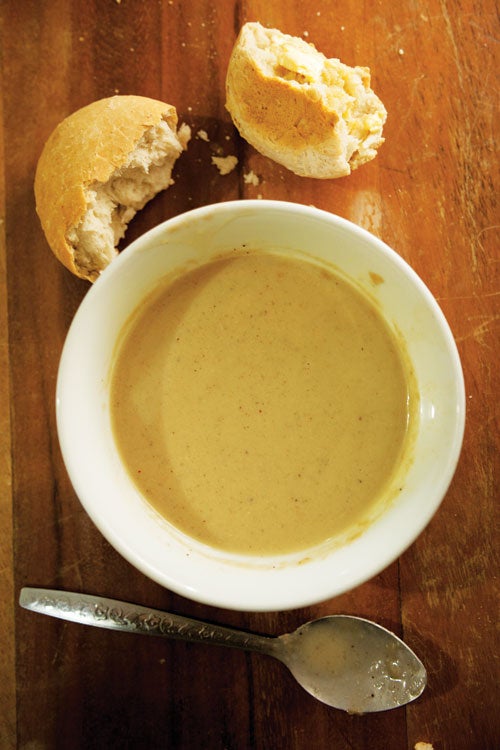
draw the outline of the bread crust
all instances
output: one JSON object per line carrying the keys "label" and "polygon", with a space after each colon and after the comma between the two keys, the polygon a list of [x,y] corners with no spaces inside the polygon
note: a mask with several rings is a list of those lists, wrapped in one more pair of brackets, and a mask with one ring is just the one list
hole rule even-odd
{"label": "bread crust", "polygon": [[[242,27],[231,54],[226,80],[226,107],[241,135],[260,152],[299,175],[325,179],[349,175],[352,169],[373,158],[379,145],[383,142],[382,130],[387,114],[383,104],[370,88],[370,70],[364,67],[351,68],[335,59],[329,59],[301,39],[284,34],[276,29],[266,29],[258,23],[247,23]],[[283,59],[290,64],[291,69],[282,66]]]}
{"label": "bread crust", "polygon": [[130,154],[147,129],[165,120],[175,133],[178,119],[175,107],[160,101],[145,97],[132,95],[118,95],[93,102],[71,114],[56,127],[46,142],[38,161],[35,178],[35,191],[36,209],[49,245],[56,256],[68,269],[78,276],[94,280],[97,274],[83,270],[76,265],[74,250],[67,241],[68,232],[79,224],[86,210],[87,204],[85,192],[88,187],[96,183],[105,183],[115,170],[125,165]]}

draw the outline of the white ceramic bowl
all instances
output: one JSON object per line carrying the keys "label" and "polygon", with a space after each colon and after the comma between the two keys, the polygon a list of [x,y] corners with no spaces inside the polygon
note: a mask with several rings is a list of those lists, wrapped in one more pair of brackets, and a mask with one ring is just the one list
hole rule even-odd
{"label": "white ceramic bowl", "polygon": [[[368,232],[335,215],[302,205],[271,201],[237,201],[202,207],[163,223],[135,241],[116,258],[85,296],[70,328],[61,359],[57,388],[57,425],[63,456],[73,486],[86,511],[109,542],[132,564],[156,582],[184,596],[211,605],[239,610],[260,611],[291,609],[323,601],[363,583],[394,561],[417,537],[435,513],[446,492],[458,461],[464,429],[465,403],[462,371],[454,340],[442,312],[424,284],[400,256]],[[404,481],[404,490],[364,532],[349,543],[273,558],[244,557],[214,550],[188,538],[155,513],[138,492],[121,463],[111,433],[108,400],[109,373],[113,350],[124,322],[161,276],[189,261],[199,261],[241,245],[309,256],[335,265],[378,300],[385,315],[403,337],[415,371],[420,398],[420,410],[412,460]],[[374,285],[369,272],[382,276],[384,283]]]}

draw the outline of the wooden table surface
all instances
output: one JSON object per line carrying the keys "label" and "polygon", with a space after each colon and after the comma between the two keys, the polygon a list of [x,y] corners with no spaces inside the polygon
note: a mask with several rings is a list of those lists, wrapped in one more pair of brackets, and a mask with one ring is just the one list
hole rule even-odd
{"label": "wooden table surface", "polygon": [[[494,202],[498,179],[498,54],[494,43],[498,30],[494,0],[313,0],[217,0],[47,0],[6,0],[1,4],[3,39],[3,166],[1,175],[0,400],[0,585],[1,615],[0,746],[37,750],[44,748],[320,749],[401,750],[427,740],[438,750],[486,750],[500,747],[497,664],[498,558],[495,554],[495,474],[498,470],[499,217]],[[439,511],[413,546],[375,579],[338,598],[300,611],[253,614],[218,610],[188,601],[154,584],[124,561],[105,541],[80,506],[62,464],[55,427],[54,392],[59,355],[69,323],[90,285],[72,276],[50,253],[34,210],[33,173],[45,139],[59,120],[86,103],[116,93],[136,93],[174,103],[183,122],[207,132],[209,141],[195,137],[175,167],[175,185],[148,205],[130,226],[127,241],[166,218],[211,202],[257,196],[315,205],[352,220],[381,237],[414,267],[439,301],[455,335],[464,367],[468,412],[464,446],[456,475]],[[422,697],[407,709],[354,717],[323,706],[301,690],[278,662],[241,652],[131,636],[65,623],[21,610],[15,602],[23,584],[99,593],[275,635],[321,614],[345,612],[371,618],[396,631],[420,654],[428,669],[430,684]],[[389,110],[385,143],[376,159],[345,179],[322,181],[299,178],[260,155],[238,137],[224,108],[224,73],[238,27],[251,19],[310,40],[327,55],[372,68],[373,86]],[[211,155],[238,155],[238,168],[223,177],[211,163]],[[260,184],[247,184],[243,177],[252,169]]]}

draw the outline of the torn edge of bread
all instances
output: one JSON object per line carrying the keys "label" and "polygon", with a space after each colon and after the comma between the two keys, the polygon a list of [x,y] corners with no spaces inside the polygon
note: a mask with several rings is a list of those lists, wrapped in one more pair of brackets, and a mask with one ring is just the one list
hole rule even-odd
{"label": "torn edge of bread", "polygon": [[131,153],[127,162],[113,172],[106,183],[94,182],[84,190],[87,208],[78,226],[70,228],[65,238],[73,251],[76,267],[86,275],[102,271],[117,254],[117,245],[124,236],[129,222],[153,197],[174,183],[171,175],[174,164],[188,140],[187,126],[181,126],[177,135],[164,120],[147,130]]}

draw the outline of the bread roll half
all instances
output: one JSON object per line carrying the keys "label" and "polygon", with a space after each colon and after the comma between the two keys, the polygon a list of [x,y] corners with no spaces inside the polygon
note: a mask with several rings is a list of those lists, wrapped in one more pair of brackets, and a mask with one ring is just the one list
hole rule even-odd
{"label": "bread roll half", "polygon": [[35,181],[36,208],[49,245],[61,262],[77,276],[94,281],[117,253],[116,246],[125,233],[129,221],[152,197],[172,183],[171,172],[176,159],[186,147],[190,137],[190,128],[184,125],[177,130],[177,113],[173,106],[150,98],[138,96],[115,96],[96,101],[73,113],[57,126],[46,142],[37,166]]}
{"label": "bread roll half", "polygon": [[243,25],[231,55],[226,78],[226,106],[241,135],[260,152],[299,175],[324,179],[341,177],[374,158],[383,141],[382,132],[387,115],[385,107],[370,87],[370,70],[365,67],[350,67],[335,59],[329,59],[303,40],[253,22]]}

